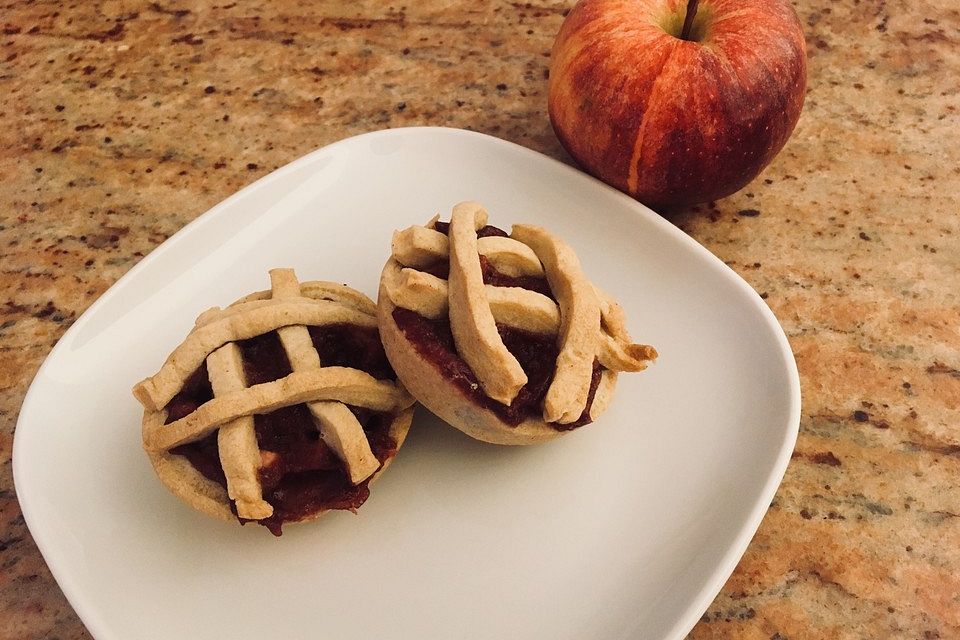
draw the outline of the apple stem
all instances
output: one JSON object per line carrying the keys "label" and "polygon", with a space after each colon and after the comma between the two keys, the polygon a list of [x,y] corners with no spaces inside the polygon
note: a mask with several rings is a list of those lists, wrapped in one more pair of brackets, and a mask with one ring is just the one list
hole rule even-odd
{"label": "apple stem", "polygon": [[698,0],[687,0],[687,8],[680,36],[680,39],[685,40],[690,40],[689,36],[696,13],[697,12]]}

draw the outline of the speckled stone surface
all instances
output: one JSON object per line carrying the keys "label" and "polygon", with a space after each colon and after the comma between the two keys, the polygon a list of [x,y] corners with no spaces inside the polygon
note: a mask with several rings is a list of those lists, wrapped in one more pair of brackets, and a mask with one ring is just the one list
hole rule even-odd
{"label": "speckled stone surface", "polygon": [[[690,636],[695,639],[960,638],[960,113],[960,6],[948,1],[797,0],[809,46],[809,93],[798,128],[783,152],[759,178],[733,197],[670,215],[675,223],[727,262],[756,288],[781,320],[799,364],[804,400],[799,442],[782,487],[740,565]],[[414,123],[474,128],[567,160],[547,122],[545,94],[550,45],[570,2],[523,3],[432,0],[393,6],[378,1],[163,3],[15,2],[1,6],[0,29],[0,310],[0,638],[84,638],[89,636],[53,581],[24,524],[12,485],[11,446],[20,403],[39,364],[72,321],[132,265],[187,222],[247,183],[317,147],[357,133]]]}

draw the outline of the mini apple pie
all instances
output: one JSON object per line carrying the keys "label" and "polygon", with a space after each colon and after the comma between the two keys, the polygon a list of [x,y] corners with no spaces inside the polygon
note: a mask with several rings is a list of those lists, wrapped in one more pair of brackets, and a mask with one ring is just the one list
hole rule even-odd
{"label": "mini apple pie", "polygon": [[529,444],[548,440],[595,420],[610,403],[619,371],[642,371],[658,355],[653,347],[631,343],[621,306],[588,281],[572,248],[542,228],[530,225],[514,225],[510,234],[487,224],[487,212],[476,202],[455,205],[449,224],[433,219],[425,226],[414,226],[394,234],[391,255],[382,272],[377,315],[386,354],[403,385],[431,411],[474,438],[500,444]]}
{"label": "mini apple pie", "polygon": [[272,290],[248,295],[224,309],[214,308],[201,314],[192,330],[155,375],[134,386],[133,393],[145,408],[142,431],[143,444],[160,479],[176,495],[203,513],[222,518],[258,522],[279,536],[283,523],[310,520],[331,509],[357,509],[369,496],[368,484],[382,472],[405,440],[411,421],[413,399],[396,380],[378,337],[375,306],[368,297],[343,285],[319,281],[300,283],[290,268],[270,271]]}

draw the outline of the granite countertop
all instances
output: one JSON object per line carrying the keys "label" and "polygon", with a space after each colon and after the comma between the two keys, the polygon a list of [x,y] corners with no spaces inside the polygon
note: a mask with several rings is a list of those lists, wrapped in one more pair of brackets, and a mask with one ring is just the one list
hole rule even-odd
{"label": "granite countertop", "polygon": [[[960,638],[960,150],[960,8],[945,2],[795,0],[809,47],[809,92],[801,121],[786,148],[759,178],[731,198],[675,213],[674,222],[730,265],[762,295],[786,330],[798,364],[804,398],[799,441],[781,487],[745,557],[690,637],[786,640],[797,638]],[[15,423],[26,389],[45,356],[74,319],[127,270],[185,223],[251,181],[319,146],[354,134],[401,125],[430,124],[474,129],[523,144],[568,162],[547,121],[545,88],[551,42],[571,2],[428,1],[402,4],[328,1],[308,11],[295,2],[162,3],[13,3],[3,9],[0,61],[0,284],[5,293],[0,310],[0,638],[86,638],[87,633],[54,582],[24,524],[12,484],[11,449]]]}

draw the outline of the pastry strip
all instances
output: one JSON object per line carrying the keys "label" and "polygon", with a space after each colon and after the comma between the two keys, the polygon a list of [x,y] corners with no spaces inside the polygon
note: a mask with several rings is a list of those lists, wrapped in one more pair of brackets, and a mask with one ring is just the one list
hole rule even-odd
{"label": "pastry strip", "polygon": [[[449,237],[435,230],[417,226],[412,226],[404,230],[394,232],[392,243],[392,255],[396,261],[405,266],[418,268],[427,266],[441,260],[447,260],[449,253]],[[543,267],[535,253],[524,244],[510,238],[495,236],[490,236],[477,239],[478,254],[485,256],[498,271],[508,276],[543,276]]]}
{"label": "pastry strip", "polygon": [[514,277],[521,276],[543,276],[544,270],[541,262],[532,249],[525,245],[509,237],[493,236],[479,238],[477,244],[479,253],[487,258],[497,271],[505,275]]}
{"label": "pastry strip", "polygon": [[600,336],[601,346],[598,352],[598,358],[603,366],[610,370],[635,372],[645,369],[649,363],[658,357],[657,351],[652,346],[633,343],[627,330],[625,315],[620,304],[600,289],[594,285],[593,289],[598,299],[601,317],[601,331]]}
{"label": "pastry strip", "polygon": [[435,319],[446,317],[448,313],[448,285],[447,281],[427,273],[408,268],[401,267],[396,261],[391,259],[385,269],[383,275],[383,283],[389,297],[396,306],[414,311],[427,318]]}
{"label": "pastry strip", "polygon": [[607,294],[593,284],[593,289],[597,297],[600,309],[601,317],[601,326],[605,330],[612,336],[627,342],[631,340],[626,328],[626,319],[621,305]]}
{"label": "pastry strip", "polygon": [[584,411],[588,397],[600,332],[600,312],[598,299],[591,285],[583,273],[575,252],[564,242],[541,228],[531,225],[514,225],[511,236],[531,247],[543,263],[549,284],[560,305],[561,327],[559,338],[559,350],[554,377],[544,399],[544,421],[565,424],[576,421]]}
{"label": "pastry strip", "polygon": [[362,426],[353,413],[347,406],[339,402],[312,402],[307,404],[319,427],[322,439],[327,445],[344,463],[352,484],[356,485],[371,476],[380,466],[380,462],[373,453]]}
{"label": "pastry strip", "polygon": [[597,358],[602,366],[609,370],[631,372],[641,371],[647,368],[648,364],[657,357],[657,352],[653,347],[644,344],[624,343],[601,330],[599,334],[599,346]]}
{"label": "pastry strip", "polygon": [[[245,414],[221,426],[217,435],[219,457],[226,480],[228,497],[235,501],[238,516],[247,519],[263,519],[273,514],[273,507],[263,499],[262,488],[259,477],[260,455],[252,416]],[[247,386],[240,349],[235,343],[229,343],[210,353],[206,360],[209,378],[215,397],[241,391]]]}
{"label": "pastry strip", "polygon": [[[543,295],[526,289],[485,285],[489,306],[496,323],[539,334],[556,335],[560,328],[560,312],[555,302]],[[396,306],[411,310],[429,319],[443,319],[448,313],[448,291],[447,282],[430,274],[399,266],[394,262],[384,269],[383,280],[387,294]],[[619,327],[619,337],[613,337],[604,330],[600,332],[597,357],[605,368],[616,371],[641,371],[658,355],[651,346],[631,343],[622,323]],[[617,304],[615,308],[622,318],[622,311]]]}
{"label": "pastry strip", "polygon": [[[309,281],[300,283],[300,293],[306,300],[331,301],[336,302],[371,316],[376,316],[376,306],[371,300],[361,293],[343,284],[326,281]],[[229,308],[252,301],[271,299],[271,290],[266,290],[249,294],[231,304]]]}
{"label": "pastry strip", "polygon": [[283,300],[273,299],[255,299],[240,303],[234,303],[225,308],[214,307],[199,315],[195,322],[195,329],[207,325],[214,321],[230,317],[245,315],[254,310],[264,313],[268,309],[276,308],[281,309],[288,306],[293,302],[303,305],[313,305],[319,308],[328,308],[334,304],[348,312],[368,317],[372,317],[363,310],[355,309],[336,300],[314,299],[302,297]]}
{"label": "pastry strip", "polygon": [[284,326],[300,324],[309,325],[324,325],[338,323],[346,323],[369,327],[376,327],[376,318],[333,302],[296,300],[291,302],[278,301],[267,306],[247,310],[243,313],[234,315],[232,309],[217,311],[212,310],[201,316],[201,320],[209,314],[219,313],[224,316],[195,328],[171,354],[155,375],[140,382],[133,389],[134,396],[149,410],[158,410],[166,405],[182,388],[186,380],[200,365],[209,353],[227,343],[251,338]]}
{"label": "pastry strip", "polygon": [[538,334],[557,334],[560,327],[560,315],[557,305],[549,298],[536,292],[517,287],[498,287],[486,286],[486,291],[491,311],[497,323]]}
{"label": "pastry strip", "polygon": [[[557,334],[560,325],[559,310],[555,303],[547,297],[539,293],[521,288],[484,285],[494,322],[534,333]],[[384,283],[388,295],[396,306],[409,309],[427,318],[436,319],[445,317],[448,312],[448,282],[429,274],[407,268],[401,268],[395,262],[384,270]]]}
{"label": "pastry strip", "polygon": [[391,254],[401,265],[415,267],[423,267],[447,257],[449,250],[449,240],[446,235],[433,229],[415,225],[401,231],[394,231],[391,244]]}
{"label": "pastry strip", "polygon": [[305,371],[296,371],[281,379],[253,386],[209,400],[192,413],[176,421],[144,430],[144,448],[153,452],[168,450],[184,443],[201,439],[220,426],[240,416],[269,413],[277,409],[306,402],[332,400],[355,406],[381,411],[395,412],[409,407],[413,400],[395,384],[377,380],[363,371],[341,367],[327,367]]}
{"label": "pastry strip", "polygon": [[450,326],[458,352],[474,373],[487,395],[498,402],[509,405],[527,381],[527,377],[519,363],[504,345],[497,330],[488,302],[477,251],[476,228],[486,225],[486,211],[477,203],[461,203],[454,207],[449,228],[450,250],[450,270],[448,284]]}
{"label": "pastry strip", "polygon": [[[372,451],[362,426],[349,408],[339,402],[308,402],[307,406],[312,414],[324,441],[343,462],[352,483],[357,484],[374,473],[381,464]],[[322,364],[307,327],[298,325],[278,328],[278,335],[293,371],[301,371],[320,368]],[[300,298],[300,287],[292,269],[272,269],[270,275],[274,299],[286,300]]]}

